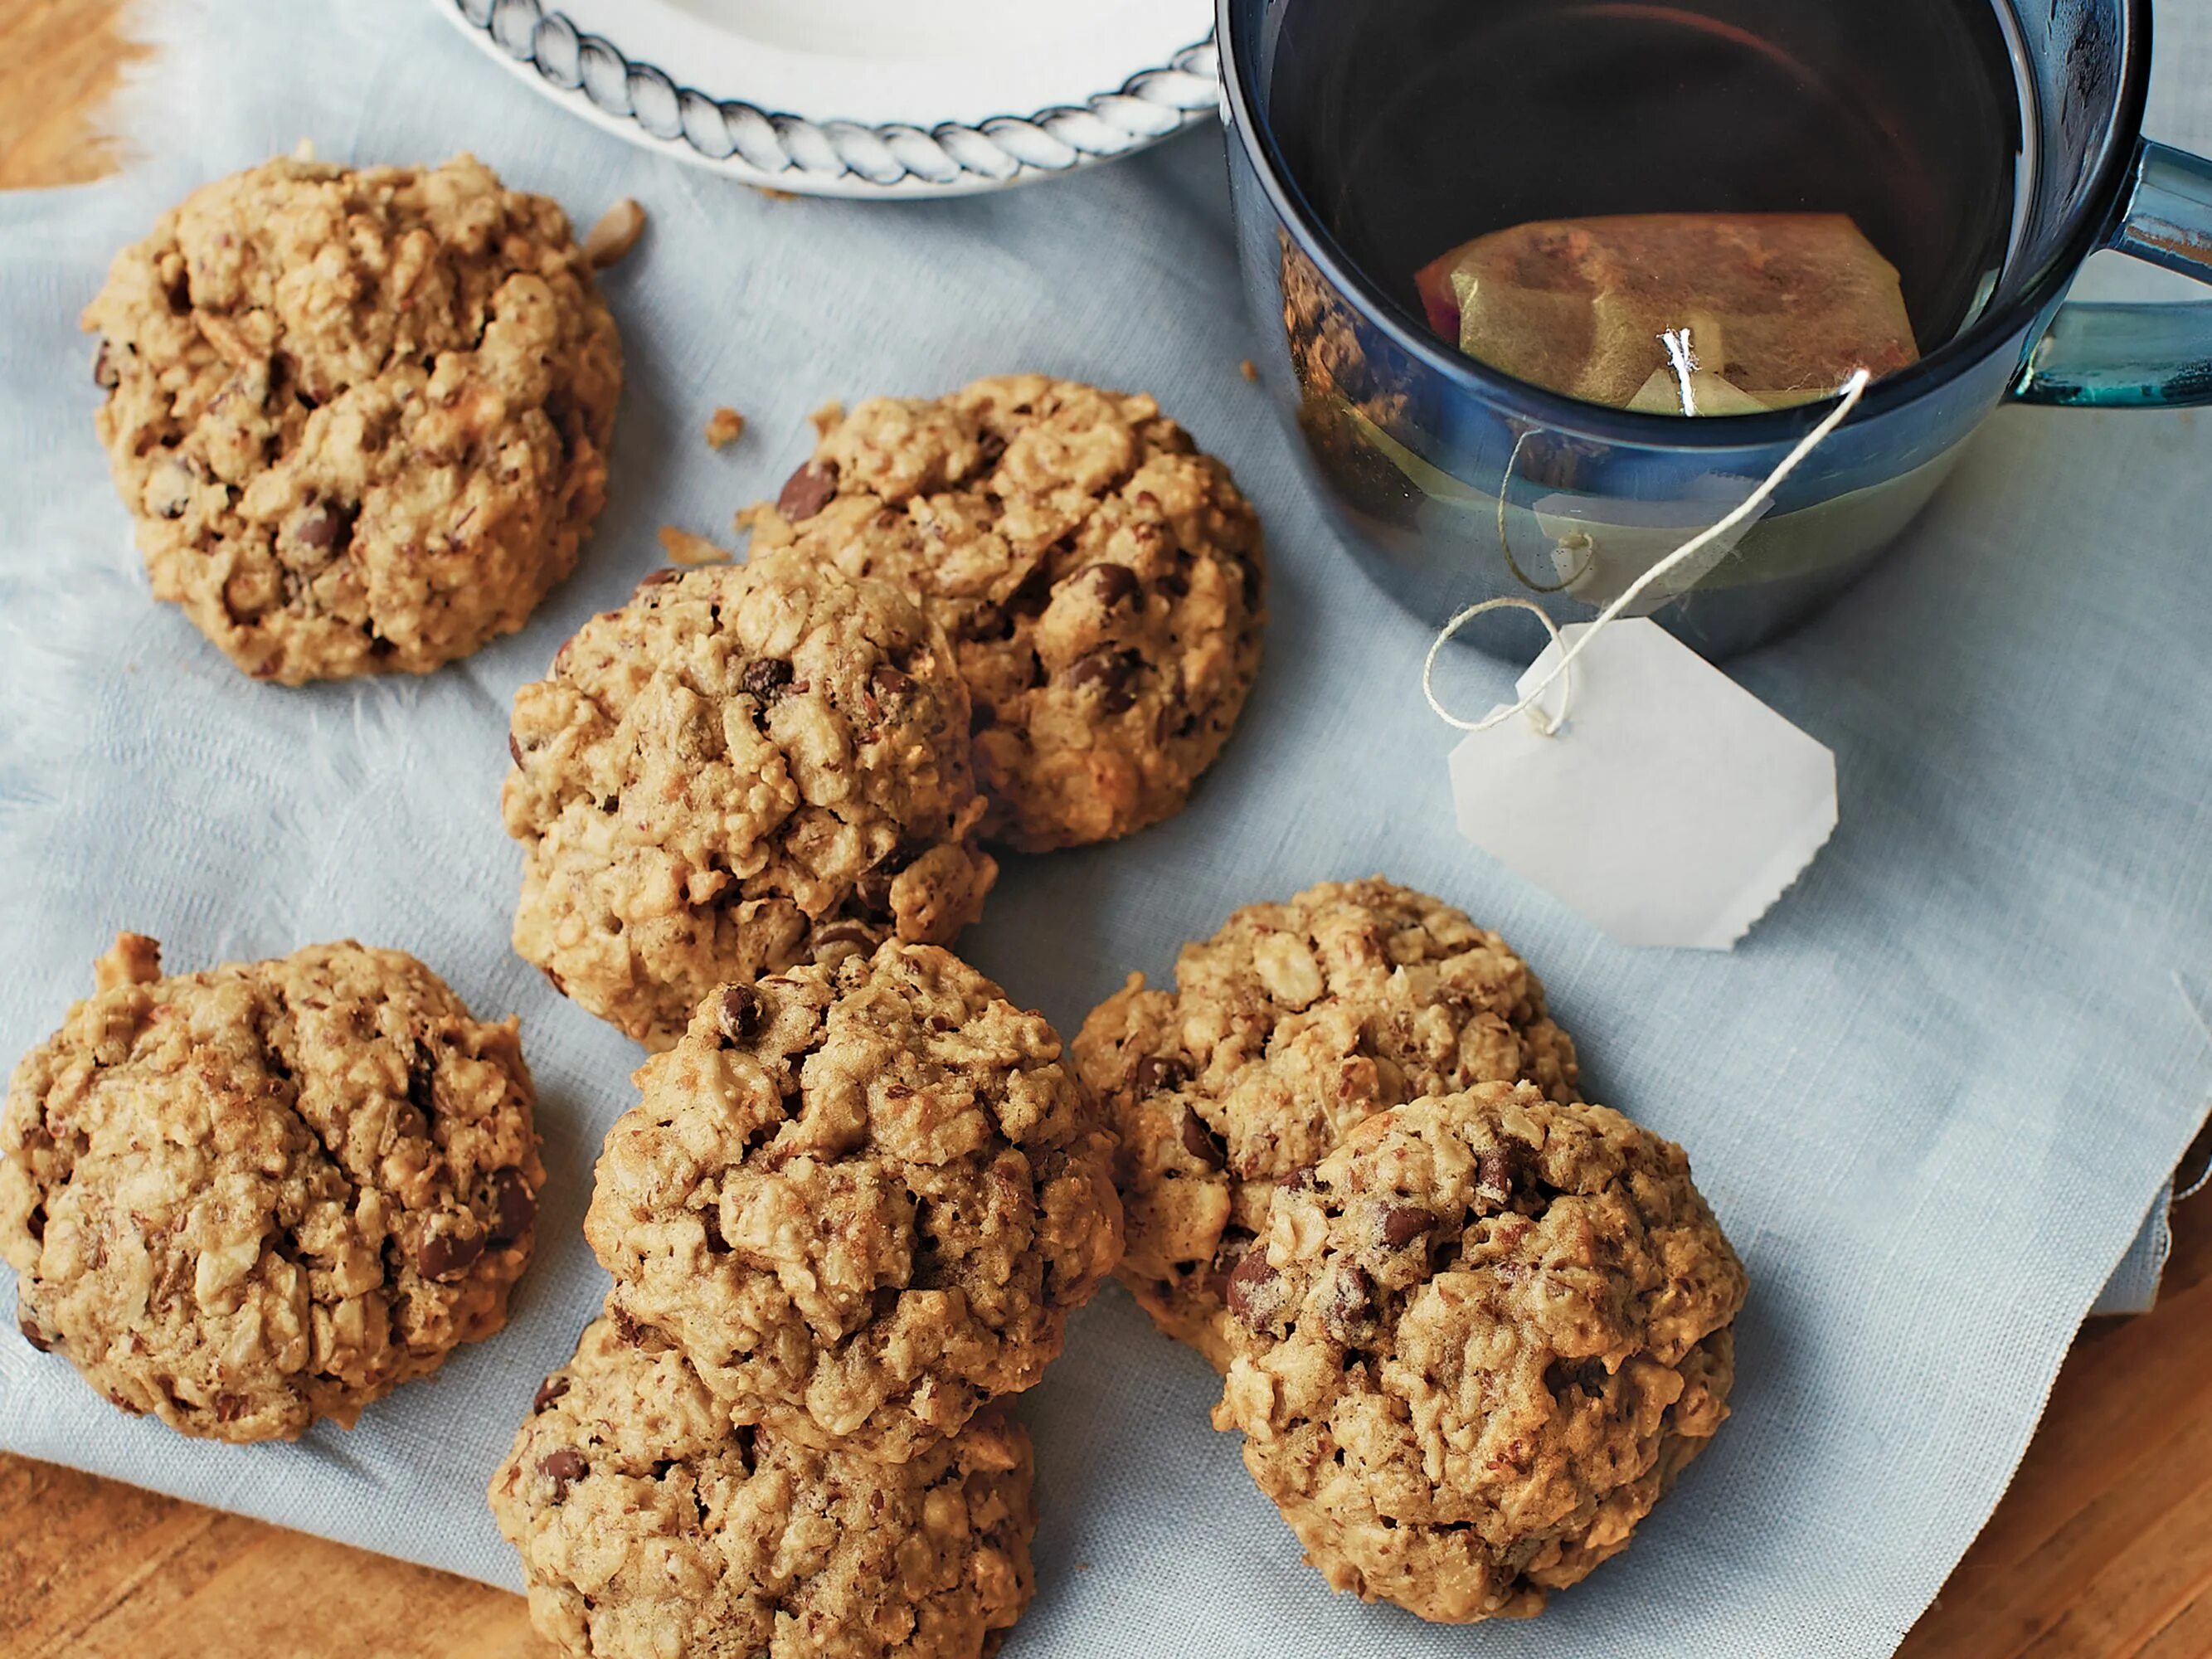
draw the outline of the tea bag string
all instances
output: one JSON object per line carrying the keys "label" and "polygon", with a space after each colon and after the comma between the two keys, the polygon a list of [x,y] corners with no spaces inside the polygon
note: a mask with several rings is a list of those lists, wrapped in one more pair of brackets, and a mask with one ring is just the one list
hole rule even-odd
{"label": "tea bag string", "polygon": [[1517,608],[1535,612],[1556,644],[1562,641],[1559,629],[1541,607],[1519,596],[1496,598],[1469,605],[1454,615],[1431,643],[1422,668],[1422,690],[1432,711],[1447,724],[1470,733],[1488,731],[1514,717],[1537,710],[1543,696],[1553,684],[1566,680],[1557,714],[1532,714],[1531,724],[1542,736],[1556,736],[1566,724],[1571,697],[1571,668],[1577,657],[1650,587],[1760,511],[1794,471],[1838,428],[1862,400],[1873,376],[1860,368],[1844,383],[1837,407],[1796,446],[1744,501],[1719,520],[1651,566],[1602,610],[1573,644],[1565,647],[1549,672],[1516,702],[1473,721],[1455,714],[1443,704],[1433,685],[1437,661],[1443,647],[1474,617],[1499,609]]}

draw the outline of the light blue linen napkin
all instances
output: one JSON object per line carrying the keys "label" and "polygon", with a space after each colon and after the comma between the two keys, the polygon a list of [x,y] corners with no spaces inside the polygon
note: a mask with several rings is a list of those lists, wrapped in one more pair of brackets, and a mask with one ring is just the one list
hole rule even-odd
{"label": "light blue linen napkin", "polygon": [[[1206,1416],[1213,1380],[1113,1288],[1075,1320],[1067,1355],[1023,1407],[1040,1447],[1040,1593],[1008,1659],[1136,1652],[1245,1656],[1885,1655],[1929,1601],[2003,1490],[2080,1319],[2125,1255],[2203,1110],[2212,1054],[2182,995],[2212,996],[2211,426],[2186,416],[2005,413],[1897,555],[1817,624],[1732,672],[1839,754],[1842,828],[1808,875],[1731,956],[1621,950],[1455,838],[1440,726],[1417,687],[1431,620],[1404,616],[1361,579],[1300,483],[1273,412],[1237,364],[1264,349],[1238,308],[1217,132],[1079,179],[960,203],[886,206],[774,200],[640,153],[567,118],[476,56],[428,6],[232,3],[152,12],[170,43],[132,106],[152,157],[125,180],[0,203],[0,1048],[15,1054],[51,1031],[118,927],[156,934],[178,969],[348,934],[418,952],[486,1016],[519,1011],[539,1086],[551,1188],[510,1328],[369,1411],[357,1430],[250,1449],[195,1443],[113,1412],[58,1360],[0,1339],[0,1443],[505,1584],[518,1578],[480,1494],[539,1377],[563,1358],[605,1285],[578,1232],[599,1138],[629,1101],[636,1049],[552,993],[506,948],[518,860],[496,810],[508,701],[574,626],[659,562],[659,525],[715,534],[807,453],[805,414],[828,398],[939,392],[981,374],[1030,367],[1152,392],[1237,473],[1267,517],[1274,568],[1267,664],[1239,735],[1187,813],[1120,846],[1012,863],[969,952],[1066,1030],[1133,966],[1157,975],[1236,904],[1376,869],[1452,897],[1525,949],[1584,1049],[1591,1091],[1680,1141],[1752,1273],[1733,1422],[1627,1552],[1535,1626],[1453,1633],[1328,1595]],[[150,603],[91,431],[90,349],[74,325],[110,254],[190,184],[290,149],[306,135],[330,158],[415,161],[469,147],[587,223],[621,196],[646,204],[646,239],[606,280],[629,362],[611,506],[578,573],[524,633],[428,679],[286,690],[246,683],[173,611]],[[2212,142],[2212,29],[2199,0],[2165,16],[2163,136]],[[1467,655],[1450,665],[1460,702],[1492,701],[1510,671]],[[746,437],[718,454],[699,435],[715,404],[746,412]]]}

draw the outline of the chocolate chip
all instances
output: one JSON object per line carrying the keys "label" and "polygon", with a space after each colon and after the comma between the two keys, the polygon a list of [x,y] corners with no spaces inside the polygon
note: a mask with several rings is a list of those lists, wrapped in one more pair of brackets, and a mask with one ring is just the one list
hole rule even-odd
{"label": "chocolate chip", "polygon": [[1180,1087],[1189,1078],[1188,1067],[1179,1060],[1158,1056],[1147,1056],[1139,1060],[1134,1071],[1133,1080],[1139,1091],[1147,1094],[1169,1091]]}
{"label": "chocolate chip", "polygon": [[635,586],[634,593],[641,593],[649,589],[678,580],[684,573],[680,569],[673,568],[663,568],[648,572]]}
{"label": "chocolate chip", "polygon": [[1197,1112],[1187,1106],[1183,1112],[1181,1133],[1182,1145],[1191,1156],[1211,1170],[1223,1170],[1226,1163],[1225,1150],[1220,1139],[1204,1121]]}
{"label": "chocolate chip", "polygon": [[1266,1262],[1264,1249],[1248,1249],[1228,1278],[1224,1299],[1232,1314],[1255,1327],[1264,1321],[1267,1307],[1274,1299],[1268,1292],[1279,1275]]}
{"label": "chocolate chip", "polygon": [[1375,1313],[1376,1291],[1374,1279],[1365,1270],[1357,1266],[1346,1266],[1336,1275],[1332,1298],[1324,1311],[1323,1322],[1332,1336],[1341,1341],[1349,1341],[1360,1328],[1370,1320]]}
{"label": "chocolate chip", "polygon": [[1291,1191],[1302,1191],[1310,1189],[1316,1184],[1313,1166],[1308,1165],[1291,1170],[1279,1179],[1277,1184],[1279,1189]]}
{"label": "chocolate chip", "polygon": [[1061,678],[1070,688],[1097,690],[1101,713],[1115,715],[1128,709],[1135,702],[1132,684],[1137,672],[1137,660],[1133,654],[1103,647],[1079,658],[1065,671]]}
{"label": "chocolate chip", "polygon": [[556,1374],[547,1377],[536,1391],[532,1406],[532,1415],[540,1414],[568,1393],[570,1386],[568,1379],[563,1376]]}
{"label": "chocolate chip", "polygon": [[485,1245],[482,1236],[438,1233],[427,1236],[418,1249],[416,1264],[418,1272],[423,1278],[435,1281],[447,1279],[461,1274],[478,1259]]}
{"label": "chocolate chip", "polygon": [[1133,599],[1139,592],[1139,582],[1134,573],[1125,565],[1107,562],[1091,565],[1085,574],[1092,582],[1094,592],[1103,608],[1109,610],[1118,604]]}
{"label": "chocolate chip", "polygon": [[25,1340],[40,1353],[50,1353],[52,1348],[33,1321],[27,1315],[19,1318],[19,1330]]}
{"label": "chocolate chip", "polygon": [[529,1231],[537,1215],[537,1201],[520,1170],[510,1168],[499,1170],[493,1176],[493,1194],[495,1218],[489,1236],[493,1243],[504,1244],[514,1242]]}
{"label": "chocolate chip", "polygon": [[515,736],[511,730],[507,736],[507,744],[513,763],[518,769],[524,764],[522,750]]}
{"label": "chocolate chip", "polygon": [[1414,1206],[1391,1206],[1383,1212],[1381,1220],[1382,1243],[1389,1248],[1401,1248],[1425,1236],[1439,1219],[1433,1212]]}
{"label": "chocolate chip", "polygon": [[994,468],[1006,452],[1007,442],[1004,435],[998,433],[986,431],[978,440],[978,470],[988,470]]}
{"label": "chocolate chip", "polygon": [[214,1413],[218,1421],[227,1424],[234,1422],[245,1414],[248,1403],[246,1398],[239,1395],[225,1392],[216,1395],[213,1403]]}
{"label": "chocolate chip", "polygon": [[1486,1149],[1480,1156],[1478,1161],[1479,1185],[1486,1191],[1500,1194],[1510,1194],[1514,1182],[1516,1159],[1507,1148],[1501,1146]]}
{"label": "chocolate chip", "polygon": [[1232,1225],[1224,1229],[1222,1240],[1202,1279],[1203,1290],[1218,1299],[1225,1299],[1228,1281],[1239,1264],[1257,1242],[1252,1236]]}
{"label": "chocolate chip", "polygon": [[109,344],[104,337],[100,343],[95,356],[93,369],[93,378],[95,385],[104,389],[113,390],[119,383],[119,374],[112,361]]}
{"label": "chocolate chip", "polygon": [[1264,583],[1264,571],[1258,562],[1247,561],[1241,564],[1241,585],[1245,607],[1248,611],[1255,612],[1259,610]]}
{"label": "chocolate chip", "polygon": [[427,1116],[432,1115],[435,1109],[434,1057],[423,1044],[417,1041],[406,1079],[406,1091],[409,1103]]}
{"label": "chocolate chip", "polygon": [[724,988],[717,1014],[717,1025],[725,1046],[732,1046],[750,1038],[761,1027],[764,1008],[759,995],[749,987],[732,984]]}
{"label": "chocolate chip", "polygon": [[580,1454],[572,1449],[563,1448],[548,1454],[539,1460],[539,1471],[551,1480],[555,1486],[555,1502],[564,1501],[569,1484],[582,1478],[587,1471],[587,1465]]}
{"label": "chocolate chip", "polygon": [[889,702],[902,699],[913,690],[915,683],[910,677],[886,662],[876,665],[871,675],[871,690],[880,701]]}
{"label": "chocolate chip", "polygon": [[978,698],[973,701],[971,709],[971,731],[977,732],[988,731],[998,722],[996,708],[988,701]]}
{"label": "chocolate chip", "polygon": [[835,495],[839,470],[835,461],[809,462],[797,470],[786,483],[778,496],[777,509],[787,520],[799,523],[817,515]]}
{"label": "chocolate chip", "polygon": [[331,549],[338,539],[344,525],[343,514],[325,505],[313,509],[295,525],[292,534],[295,540],[304,547],[317,550]]}
{"label": "chocolate chip", "polygon": [[740,673],[740,689],[764,704],[770,703],[793,683],[793,669],[786,659],[760,658],[749,661]]}

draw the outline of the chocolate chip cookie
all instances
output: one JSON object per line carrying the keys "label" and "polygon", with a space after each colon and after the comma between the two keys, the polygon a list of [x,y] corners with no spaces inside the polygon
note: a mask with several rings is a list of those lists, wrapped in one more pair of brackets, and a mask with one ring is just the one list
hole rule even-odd
{"label": "chocolate chip cookie", "polygon": [[1024,851],[1038,851],[1110,839],[1172,815],[1220,750],[1250,689],[1260,656],[1264,559],[1259,521],[1222,464],[1201,453],[1152,399],[1028,374],[981,380],[939,400],[874,399],[825,425],[813,458],[790,479],[777,502],[748,510],[754,556],[787,548],[902,586],[945,629],[974,698],[975,772],[991,805],[986,836]]}
{"label": "chocolate chip cookie", "polygon": [[528,848],[513,942],[567,994],[656,1050],[672,1045],[708,991],[818,957],[870,950],[883,939],[946,943],[977,915],[997,868],[972,837],[984,806],[974,787],[965,740],[969,702],[941,633],[889,586],[848,580],[832,568],[793,560],[655,573],[623,609],[597,617],[561,648],[549,678],[516,694],[502,810],[508,831]]}
{"label": "chocolate chip cookie", "polygon": [[892,942],[874,953],[726,988],[705,1000],[680,1042],[637,1073],[642,1098],[607,1134],[585,1234],[614,1280],[607,1308],[627,1333],[680,1347],[740,1424],[758,1424],[781,1437],[896,1461],[958,1431],[988,1398],[1031,1387],[1060,1348],[1066,1315],[1088,1298],[1120,1255],[1121,1217],[1111,1178],[1111,1142],[1042,1016],[1014,1008],[996,986],[945,950]]}
{"label": "chocolate chip cookie", "polygon": [[1628,1544],[1635,1527],[1723,1420],[1733,1368],[1731,1322],[1745,1296],[1745,1273],[1695,1186],[1681,1150],[1605,1108],[1554,1103],[1533,1085],[1489,1084],[1401,1106],[1360,1123],[1336,1151],[1279,1190],[1264,1235],[1241,1260],[1226,1288],[1236,1353],[1213,1422],[1245,1433],[1244,1460],[1330,1584],[1443,1623],[1528,1616]]}
{"label": "chocolate chip cookie", "polygon": [[535,1626],[562,1652],[599,1659],[665,1659],[676,1655],[729,1655],[757,1659],[975,1659],[994,1652],[1032,1595],[1033,1463],[1027,1435],[994,1409],[903,1464],[817,1450],[759,1428],[735,1426],[678,1352],[633,1346],[604,1318],[585,1329],[572,1362],[547,1379],[488,1494],[501,1530],[521,1552]]}
{"label": "chocolate chip cookie", "polygon": [[1083,1078],[1105,1105],[1121,1144],[1118,1172],[1127,1209],[1127,1251],[1119,1274],[1164,1332],[1198,1348],[1219,1370],[1229,1363],[1221,1286],[1264,1223],[1277,1180],[1327,1154],[1349,1129],[1376,1112],[1419,1096],[1492,1081],[1534,1080],[1553,1100],[1576,1099],[1578,1068],[1572,1041],[1547,1017],[1542,985],[1504,941],[1441,900],[1376,878],[1314,886],[1285,902],[1240,908],[1212,939],[1185,946],[1176,963],[1176,991],[1147,988],[1140,974],[1090,1016],[1073,1047]]}
{"label": "chocolate chip cookie", "polygon": [[479,1023],[445,984],[412,957],[348,943],[310,947],[287,957],[163,978],[154,940],[126,933],[98,967],[95,994],[15,1067],[0,1117],[0,1251],[16,1272],[24,1339],[68,1360],[118,1407],[196,1436],[236,1442],[296,1437],[320,1416],[350,1427],[364,1404],[437,1368],[451,1348],[496,1331],[532,1248],[541,1169],[532,1085],[514,1022]]}
{"label": "chocolate chip cookie", "polygon": [[200,188],[118,258],[82,325],[102,336],[94,374],[108,394],[96,422],[158,599],[174,603],[243,671],[289,684],[380,672],[425,672],[520,628],[549,589],[568,574],[605,496],[606,455],[621,380],[617,332],[561,210],[549,199],[503,187],[491,171],[465,155],[439,167],[342,166],[281,159]]}

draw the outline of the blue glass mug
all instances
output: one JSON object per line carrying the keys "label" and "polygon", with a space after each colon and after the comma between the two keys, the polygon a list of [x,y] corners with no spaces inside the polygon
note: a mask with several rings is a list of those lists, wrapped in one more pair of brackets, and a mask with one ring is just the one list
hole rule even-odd
{"label": "blue glass mug", "polygon": [[[1587,404],[1510,377],[1440,342],[1357,270],[1301,191],[1269,126],[1270,52],[1285,9],[1343,0],[1218,0],[1223,109],[1244,295],[1263,338],[1262,373],[1297,432],[1302,458],[1355,552],[1388,592],[1423,618],[1437,622],[1474,600],[1511,595],[1536,601],[1560,623],[1586,619],[1693,532],[1724,516],[1833,406],[1692,419]],[[1885,377],[1740,537],[1666,578],[1637,607],[1712,658],[1753,647],[1801,622],[1864,570],[1929,501],[1981,422],[2003,403],[2165,409],[2212,403],[2212,304],[2067,304],[2067,290],[2092,252],[2112,248],[2212,283],[2212,164],[2142,137],[2150,58],[2150,0],[1997,0],[2014,10],[2043,161],[1996,295],[1971,327],[1915,364]],[[1526,659],[1541,641],[1534,618],[1511,609],[1481,617],[1461,636],[1501,655]]]}

